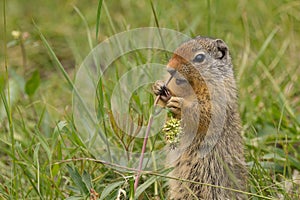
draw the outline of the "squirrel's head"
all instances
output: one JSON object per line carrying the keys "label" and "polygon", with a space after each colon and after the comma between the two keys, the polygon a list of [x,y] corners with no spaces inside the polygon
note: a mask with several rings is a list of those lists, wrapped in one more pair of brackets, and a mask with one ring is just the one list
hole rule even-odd
{"label": "squirrel's head", "polygon": [[[211,120],[223,120],[224,115],[223,114],[226,109],[236,106],[237,93],[234,79],[231,59],[227,45],[220,39],[213,39],[199,36],[180,45],[175,51],[173,56],[167,65],[167,70],[173,77],[169,83],[168,88],[173,95],[186,99],[185,103],[192,107],[195,111],[199,109],[198,104],[201,108],[201,123],[198,130],[204,133],[208,130],[209,126]],[[184,120],[185,113],[183,112],[182,116]],[[193,110],[188,110],[188,112],[193,112]]]}
{"label": "squirrel's head", "polygon": [[175,75],[174,78],[177,78],[177,84],[184,83],[186,78],[191,84],[195,77],[202,77],[206,81],[216,81],[222,78],[226,78],[229,74],[231,77],[232,71],[232,66],[231,59],[227,45],[220,39],[213,39],[199,36],[184,43],[176,49],[173,56],[170,60],[167,66],[167,70],[171,75]]}

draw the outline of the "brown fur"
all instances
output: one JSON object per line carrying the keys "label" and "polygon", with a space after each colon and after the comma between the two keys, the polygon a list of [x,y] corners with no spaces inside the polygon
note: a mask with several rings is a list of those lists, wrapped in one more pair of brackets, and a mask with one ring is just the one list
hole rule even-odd
{"label": "brown fur", "polygon": [[[169,199],[179,200],[192,199],[204,199],[211,200],[218,199],[222,200],[227,199],[244,199],[247,197],[239,193],[207,185],[202,185],[208,184],[241,190],[244,190],[246,185],[246,169],[244,160],[243,145],[241,134],[241,124],[240,117],[238,113],[237,92],[232,67],[231,58],[226,44],[221,39],[214,39],[198,37],[184,43],[177,49],[168,64],[168,69],[176,70],[175,74],[167,87],[172,96],[161,96],[161,104],[169,108],[174,116],[182,120],[183,134],[178,147],[178,151],[175,159],[171,151],[168,160],[174,160],[173,165],[174,169],[170,174],[181,179],[191,180],[204,184],[185,182],[174,180],[170,181]],[[165,82],[157,81],[153,88],[156,95],[160,95]],[[213,122],[213,116],[221,115],[222,111],[225,114],[223,127],[217,122]],[[203,62],[195,62],[194,59],[199,52],[205,55]],[[185,79],[189,82],[184,83],[176,81]],[[218,125],[221,130],[217,134]]]}

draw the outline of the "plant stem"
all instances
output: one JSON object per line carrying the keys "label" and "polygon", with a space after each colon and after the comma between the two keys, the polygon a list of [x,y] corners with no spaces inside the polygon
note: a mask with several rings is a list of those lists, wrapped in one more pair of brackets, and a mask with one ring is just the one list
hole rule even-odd
{"label": "plant stem", "polygon": [[[146,131],[145,137],[144,140],[141,154],[139,163],[138,170],[135,181],[134,186],[134,188],[135,192],[138,186],[138,182],[140,177],[140,175],[142,168],[143,163],[144,155],[146,148],[147,143],[149,134],[150,132],[151,126],[153,122],[153,116],[151,113]],[[155,100],[154,105],[156,105],[160,97],[160,95],[158,95]]]}
{"label": "plant stem", "polygon": [[[144,140],[141,154],[139,163],[138,170],[135,180],[134,187],[134,192],[137,189],[140,176],[142,169],[143,162],[144,158],[144,154],[145,152],[148,139],[149,134],[150,132],[151,126],[153,122],[153,115],[152,113],[149,119],[148,123]],[[162,95],[158,95],[155,100],[154,105],[155,106],[156,106],[161,96]],[[172,78],[172,76],[171,76],[166,83],[166,87],[168,83],[169,83]]]}
{"label": "plant stem", "polygon": [[3,3],[3,22],[4,26],[3,30],[4,42],[4,61],[5,69],[7,84],[7,94],[4,93],[6,92],[1,91],[1,97],[4,104],[7,115],[9,126],[9,130],[11,141],[11,150],[13,159],[12,162],[12,174],[13,172],[12,179],[12,186],[11,190],[15,200],[18,191],[16,162],[15,147],[14,129],[13,124],[11,108],[10,95],[9,75],[8,68],[7,48],[6,29],[7,25],[6,21],[6,0],[4,0]]}

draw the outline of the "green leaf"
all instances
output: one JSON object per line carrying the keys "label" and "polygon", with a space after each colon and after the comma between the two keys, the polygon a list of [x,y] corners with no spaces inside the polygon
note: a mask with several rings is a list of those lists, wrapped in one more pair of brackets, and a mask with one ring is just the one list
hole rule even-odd
{"label": "green leaf", "polygon": [[149,186],[153,184],[159,177],[153,176],[151,177],[141,185],[137,188],[135,195],[136,198],[140,196],[148,187],[149,189]]}
{"label": "green leaf", "polygon": [[83,180],[78,171],[76,168],[74,169],[69,165],[67,165],[68,172],[70,173],[71,178],[78,188],[82,194],[87,195],[89,194],[89,191],[86,185],[83,181]]}
{"label": "green leaf", "polygon": [[52,172],[52,176],[54,177],[58,175],[58,174],[61,170],[59,165],[55,164],[57,165],[53,165],[52,169],[51,167]]}
{"label": "green leaf", "polygon": [[36,70],[32,75],[30,79],[26,82],[25,89],[26,94],[29,94],[27,95],[32,96],[35,92],[39,86],[40,84],[40,75],[38,70]]}
{"label": "green leaf", "polygon": [[92,184],[92,180],[90,174],[88,173],[84,170],[82,177],[82,179],[89,191],[91,191],[89,190],[93,187]]}
{"label": "green leaf", "polygon": [[300,161],[292,156],[292,155],[287,154],[281,149],[277,148],[273,148],[273,152],[274,152],[278,153],[276,154],[282,157],[282,158],[286,158],[283,160],[286,162],[288,162],[288,164],[298,169],[299,171],[300,169]]}
{"label": "green leaf", "polygon": [[130,195],[129,200],[134,200],[134,183],[135,181],[133,177],[132,176],[129,180],[130,190]]}
{"label": "green leaf", "polygon": [[69,124],[68,123],[67,121],[62,121],[58,122],[58,123],[54,130],[55,134],[60,133],[63,129],[65,127]]}
{"label": "green leaf", "polygon": [[103,190],[101,195],[100,200],[102,200],[106,198],[113,190],[123,184],[124,184],[124,181],[119,181],[121,182],[116,182],[109,185]]}

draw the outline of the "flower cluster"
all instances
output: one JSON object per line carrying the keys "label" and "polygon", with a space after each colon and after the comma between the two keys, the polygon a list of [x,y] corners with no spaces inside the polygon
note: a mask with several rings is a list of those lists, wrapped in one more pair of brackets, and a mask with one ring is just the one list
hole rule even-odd
{"label": "flower cluster", "polygon": [[176,148],[176,146],[179,142],[180,138],[180,136],[182,133],[181,120],[179,120],[175,118],[171,117],[164,125],[163,130],[162,128],[162,133],[164,133],[166,141],[170,144],[171,148]]}

